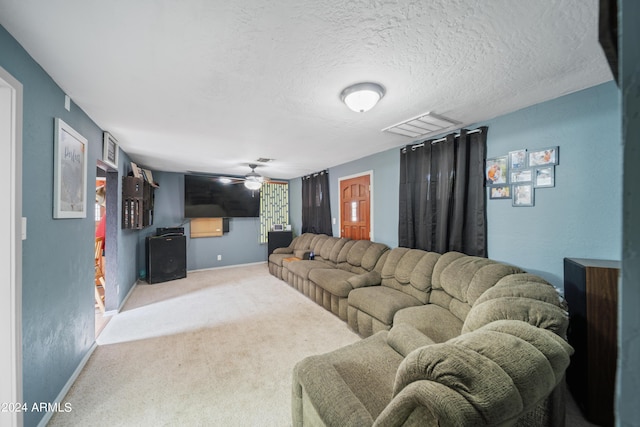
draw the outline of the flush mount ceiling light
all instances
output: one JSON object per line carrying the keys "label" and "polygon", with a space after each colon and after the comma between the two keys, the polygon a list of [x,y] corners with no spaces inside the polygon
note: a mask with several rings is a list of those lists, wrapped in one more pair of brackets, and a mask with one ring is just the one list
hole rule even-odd
{"label": "flush mount ceiling light", "polygon": [[356,112],[366,112],[375,106],[380,99],[384,96],[385,92],[384,88],[380,85],[375,83],[366,82],[364,83],[359,83],[348,87],[343,90],[340,97],[343,102],[352,110]]}

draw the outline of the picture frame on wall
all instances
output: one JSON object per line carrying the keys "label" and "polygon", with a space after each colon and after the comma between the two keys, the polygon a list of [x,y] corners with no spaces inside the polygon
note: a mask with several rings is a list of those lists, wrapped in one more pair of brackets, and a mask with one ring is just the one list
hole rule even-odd
{"label": "picture frame on wall", "polygon": [[525,149],[518,150],[509,152],[509,169],[512,171],[517,170],[521,170],[527,168],[527,150]]}
{"label": "picture frame on wall", "polygon": [[515,207],[530,207],[534,206],[534,189],[532,183],[521,183],[519,184],[513,184],[512,187],[512,205]]}
{"label": "picture frame on wall", "polygon": [[485,177],[487,186],[502,186],[508,183],[508,174],[509,170],[508,165],[508,156],[504,155],[506,156],[501,156],[487,159],[485,167]]}
{"label": "picture frame on wall", "polygon": [[528,163],[529,167],[541,166],[548,165],[557,165],[559,162],[559,149],[558,145],[553,147],[548,147],[528,152]]}
{"label": "picture frame on wall", "polygon": [[525,170],[512,171],[510,177],[511,181],[509,181],[513,184],[523,182],[532,182],[533,180],[533,171],[530,169],[523,169]]}
{"label": "picture frame on wall", "polygon": [[535,168],[534,173],[534,188],[547,188],[555,186],[555,166],[545,166],[541,167]]}
{"label": "picture frame on wall", "polygon": [[116,139],[108,132],[104,132],[103,137],[103,162],[116,169],[118,168],[118,161],[119,147]]}
{"label": "picture frame on wall", "polygon": [[87,161],[88,141],[60,118],[55,118],[54,148],[54,191],[53,214],[54,219],[77,218],[85,218],[87,213]]}
{"label": "picture frame on wall", "polygon": [[507,185],[503,185],[505,186],[494,186],[489,188],[489,198],[493,200],[496,199],[511,199],[511,186]]}

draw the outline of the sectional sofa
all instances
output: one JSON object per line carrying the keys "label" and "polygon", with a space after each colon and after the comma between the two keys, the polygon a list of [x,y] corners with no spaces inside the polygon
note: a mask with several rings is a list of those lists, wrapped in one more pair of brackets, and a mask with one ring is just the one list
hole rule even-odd
{"label": "sectional sofa", "polygon": [[389,247],[383,244],[362,240],[352,240],[319,234],[306,233],[295,238],[287,248],[277,248],[269,257],[269,269],[272,274],[286,282],[345,321],[347,320],[347,299],[350,292],[359,287],[375,285],[380,283],[380,273]]}
{"label": "sectional sofa", "polygon": [[441,254],[406,248],[391,248],[377,243],[314,235],[301,235],[287,248],[281,248],[269,257],[269,270],[344,320],[363,340],[330,353],[308,357],[297,364],[293,372],[292,413],[293,425],[361,426],[382,426],[437,425],[442,426],[493,425],[564,426],[564,374],[573,350],[566,342],[568,315],[565,301],[555,288],[539,277],[524,272],[520,268],[491,260],[452,252]]}

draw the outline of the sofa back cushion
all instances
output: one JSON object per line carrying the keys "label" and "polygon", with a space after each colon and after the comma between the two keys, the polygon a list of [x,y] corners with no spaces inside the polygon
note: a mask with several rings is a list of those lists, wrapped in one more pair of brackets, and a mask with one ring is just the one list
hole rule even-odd
{"label": "sofa back cushion", "polygon": [[375,243],[368,240],[350,240],[345,243],[340,252],[337,259],[338,263],[337,267],[344,270],[357,274],[365,273],[373,270],[376,266],[382,255],[389,249],[387,245],[379,243]]}
{"label": "sofa back cushion", "polygon": [[428,252],[418,249],[412,249],[401,247],[397,247],[389,251],[381,271],[382,285],[400,291],[417,299],[423,303],[427,303],[432,286],[432,275],[440,255],[433,252]]}
{"label": "sofa back cushion", "polygon": [[295,238],[292,242],[294,256],[299,258],[303,258],[303,254],[309,250],[312,241],[316,234],[312,233],[304,233]]}
{"label": "sofa back cushion", "polygon": [[310,244],[309,251],[313,251],[315,256],[320,256],[321,250],[323,245],[330,237],[324,234],[318,234],[313,237],[313,238]]}
{"label": "sofa back cushion", "polygon": [[338,265],[338,255],[348,240],[343,238],[331,237],[325,241],[321,248],[320,255],[323,259],[329,261],[334,265]]}
{"label": "sofa back cushion", "polygon": [[494,286],[482,294],[476,301],[463,324],[462,333],[470,332],[496,320],[518,320],[526,322],[537,327],[550,330],[565,339],[569,322],[566,302],[554,287],[539,277],[531,274],[521,273],[504,277]]}
{"label": "sofa back cushion", "polygon": [[485,258],[469,256],[456,252],[449,252],[442,255],[434,268],[433,285],[429,299],[429,303],[436,304],[448,310],[457,317],[464,322],[473,304],[485,291],[493,286],[503,277],[524,272],[519,268]]}

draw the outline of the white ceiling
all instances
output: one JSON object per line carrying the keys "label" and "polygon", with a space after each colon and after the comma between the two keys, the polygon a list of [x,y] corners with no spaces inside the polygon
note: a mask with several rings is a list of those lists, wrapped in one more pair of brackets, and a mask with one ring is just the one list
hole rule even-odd
{"label": "white ceiling", "polygon": [[[409,138],[380,131],[384,128],[429,111],[469,125],[613,79],[597,39],[598,0],[224,0],[0,0],[0,22],[76,103],[104,130],[110,132],[135,162],[150,169],[175,172],[194,171],[242,175],[258,157],[276,159],[257,170],[270,177],[294,178],[412,142]],[[340,92],[349,85],[364,81],[375,81],[386,87],[386,96],[368,113],[352,113],[339,99]]]}

